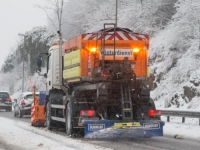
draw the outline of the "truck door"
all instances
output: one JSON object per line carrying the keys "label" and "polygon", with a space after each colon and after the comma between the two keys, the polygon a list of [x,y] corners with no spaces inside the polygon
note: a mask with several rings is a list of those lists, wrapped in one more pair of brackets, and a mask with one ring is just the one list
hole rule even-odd
{"label": "truck door", "polygon": [[49,90],[52,89],[52,84],[51,80],[52,76],[52,69],[51,58],[52,60],[51,52],[48,57],[47,66],[47,81],[46,86],[47,90],[45,91],[47,91],[47,95],[49,95]]}

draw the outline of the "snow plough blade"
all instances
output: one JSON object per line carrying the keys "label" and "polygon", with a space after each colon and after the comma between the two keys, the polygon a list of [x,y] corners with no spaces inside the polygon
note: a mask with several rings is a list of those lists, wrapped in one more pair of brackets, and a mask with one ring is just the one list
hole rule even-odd
{"label": "snow plough blade", "polygon": [[87,121],[84,123],[85,127],[84,133],[84,138],[139,138],[146,137],[163,136],[163,130],[164,122],[162,121],[157,121],[143,120],[139,122],[128,122],[126,123],[114,120],[98,120],[94,121]]}

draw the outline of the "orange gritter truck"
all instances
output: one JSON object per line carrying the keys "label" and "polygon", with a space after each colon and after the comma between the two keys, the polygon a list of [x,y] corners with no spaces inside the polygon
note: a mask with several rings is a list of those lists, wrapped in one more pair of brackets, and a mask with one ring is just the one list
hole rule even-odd
{"label": "orange gritter truck", "polygon": [[48,129],[58,128],[64,126],[68,135],[75,135],[82,132],[85,138],[123,138],[142,137],[163,136],[163,130],[164,122],[160,120],[161,111],[156,110],[154,102],[150,97],[150,91],[144,83],[148,75],[148,60],[149,36],[144,34],[133,33],[130,29],[117,27],[112,23],[107,23],[102,30],[91,33],[82,34],[74,38],[63,43],[54,43],[47,53],[40,54],[37,59],[38,68],[36,72],[40,73],[44,55],[47,59],[47,71],[44,75],[47,81],[45,112],[46,120],[46,125]]}

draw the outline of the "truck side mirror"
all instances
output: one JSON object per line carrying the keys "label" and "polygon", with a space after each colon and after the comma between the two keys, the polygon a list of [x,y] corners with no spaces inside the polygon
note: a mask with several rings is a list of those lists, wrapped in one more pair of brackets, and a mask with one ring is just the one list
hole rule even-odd
{"label": "truck side mirror", "polygon": [[42,65],[42,58],[43,57],[39,56],[37,58],[37,66],[40,68]]}

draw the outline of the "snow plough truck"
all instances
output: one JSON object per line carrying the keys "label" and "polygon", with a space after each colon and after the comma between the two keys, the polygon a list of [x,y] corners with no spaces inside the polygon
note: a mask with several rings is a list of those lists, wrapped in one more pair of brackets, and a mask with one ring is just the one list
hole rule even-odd
{"label": "snow plough truck", "polygon": [[37,62],[38,67],[37,71],[41,76],[41,70],[43,59],[46,55],[47,61],[47,73],[42,74],[46,79],[46,95],[45,104],[46,128],[51,129],[64,126],[66,130],[67,135],[72,135],[83,130],[84,138],[123,138],[142,137],[163,136],[163,130],[164,122],[160,120],[161,111],[156,110],[154,102],[150,97],[150,90],[144,83],[148,76],[148,59],[149,39],[149,35],[135,33],[127,28],[116,27],[115,23],[106,23],[101,30],[90,33],[82,34],[70,40],[63,42],[60,40],[54,43],[47,53],[42,53],[38,55]]}

